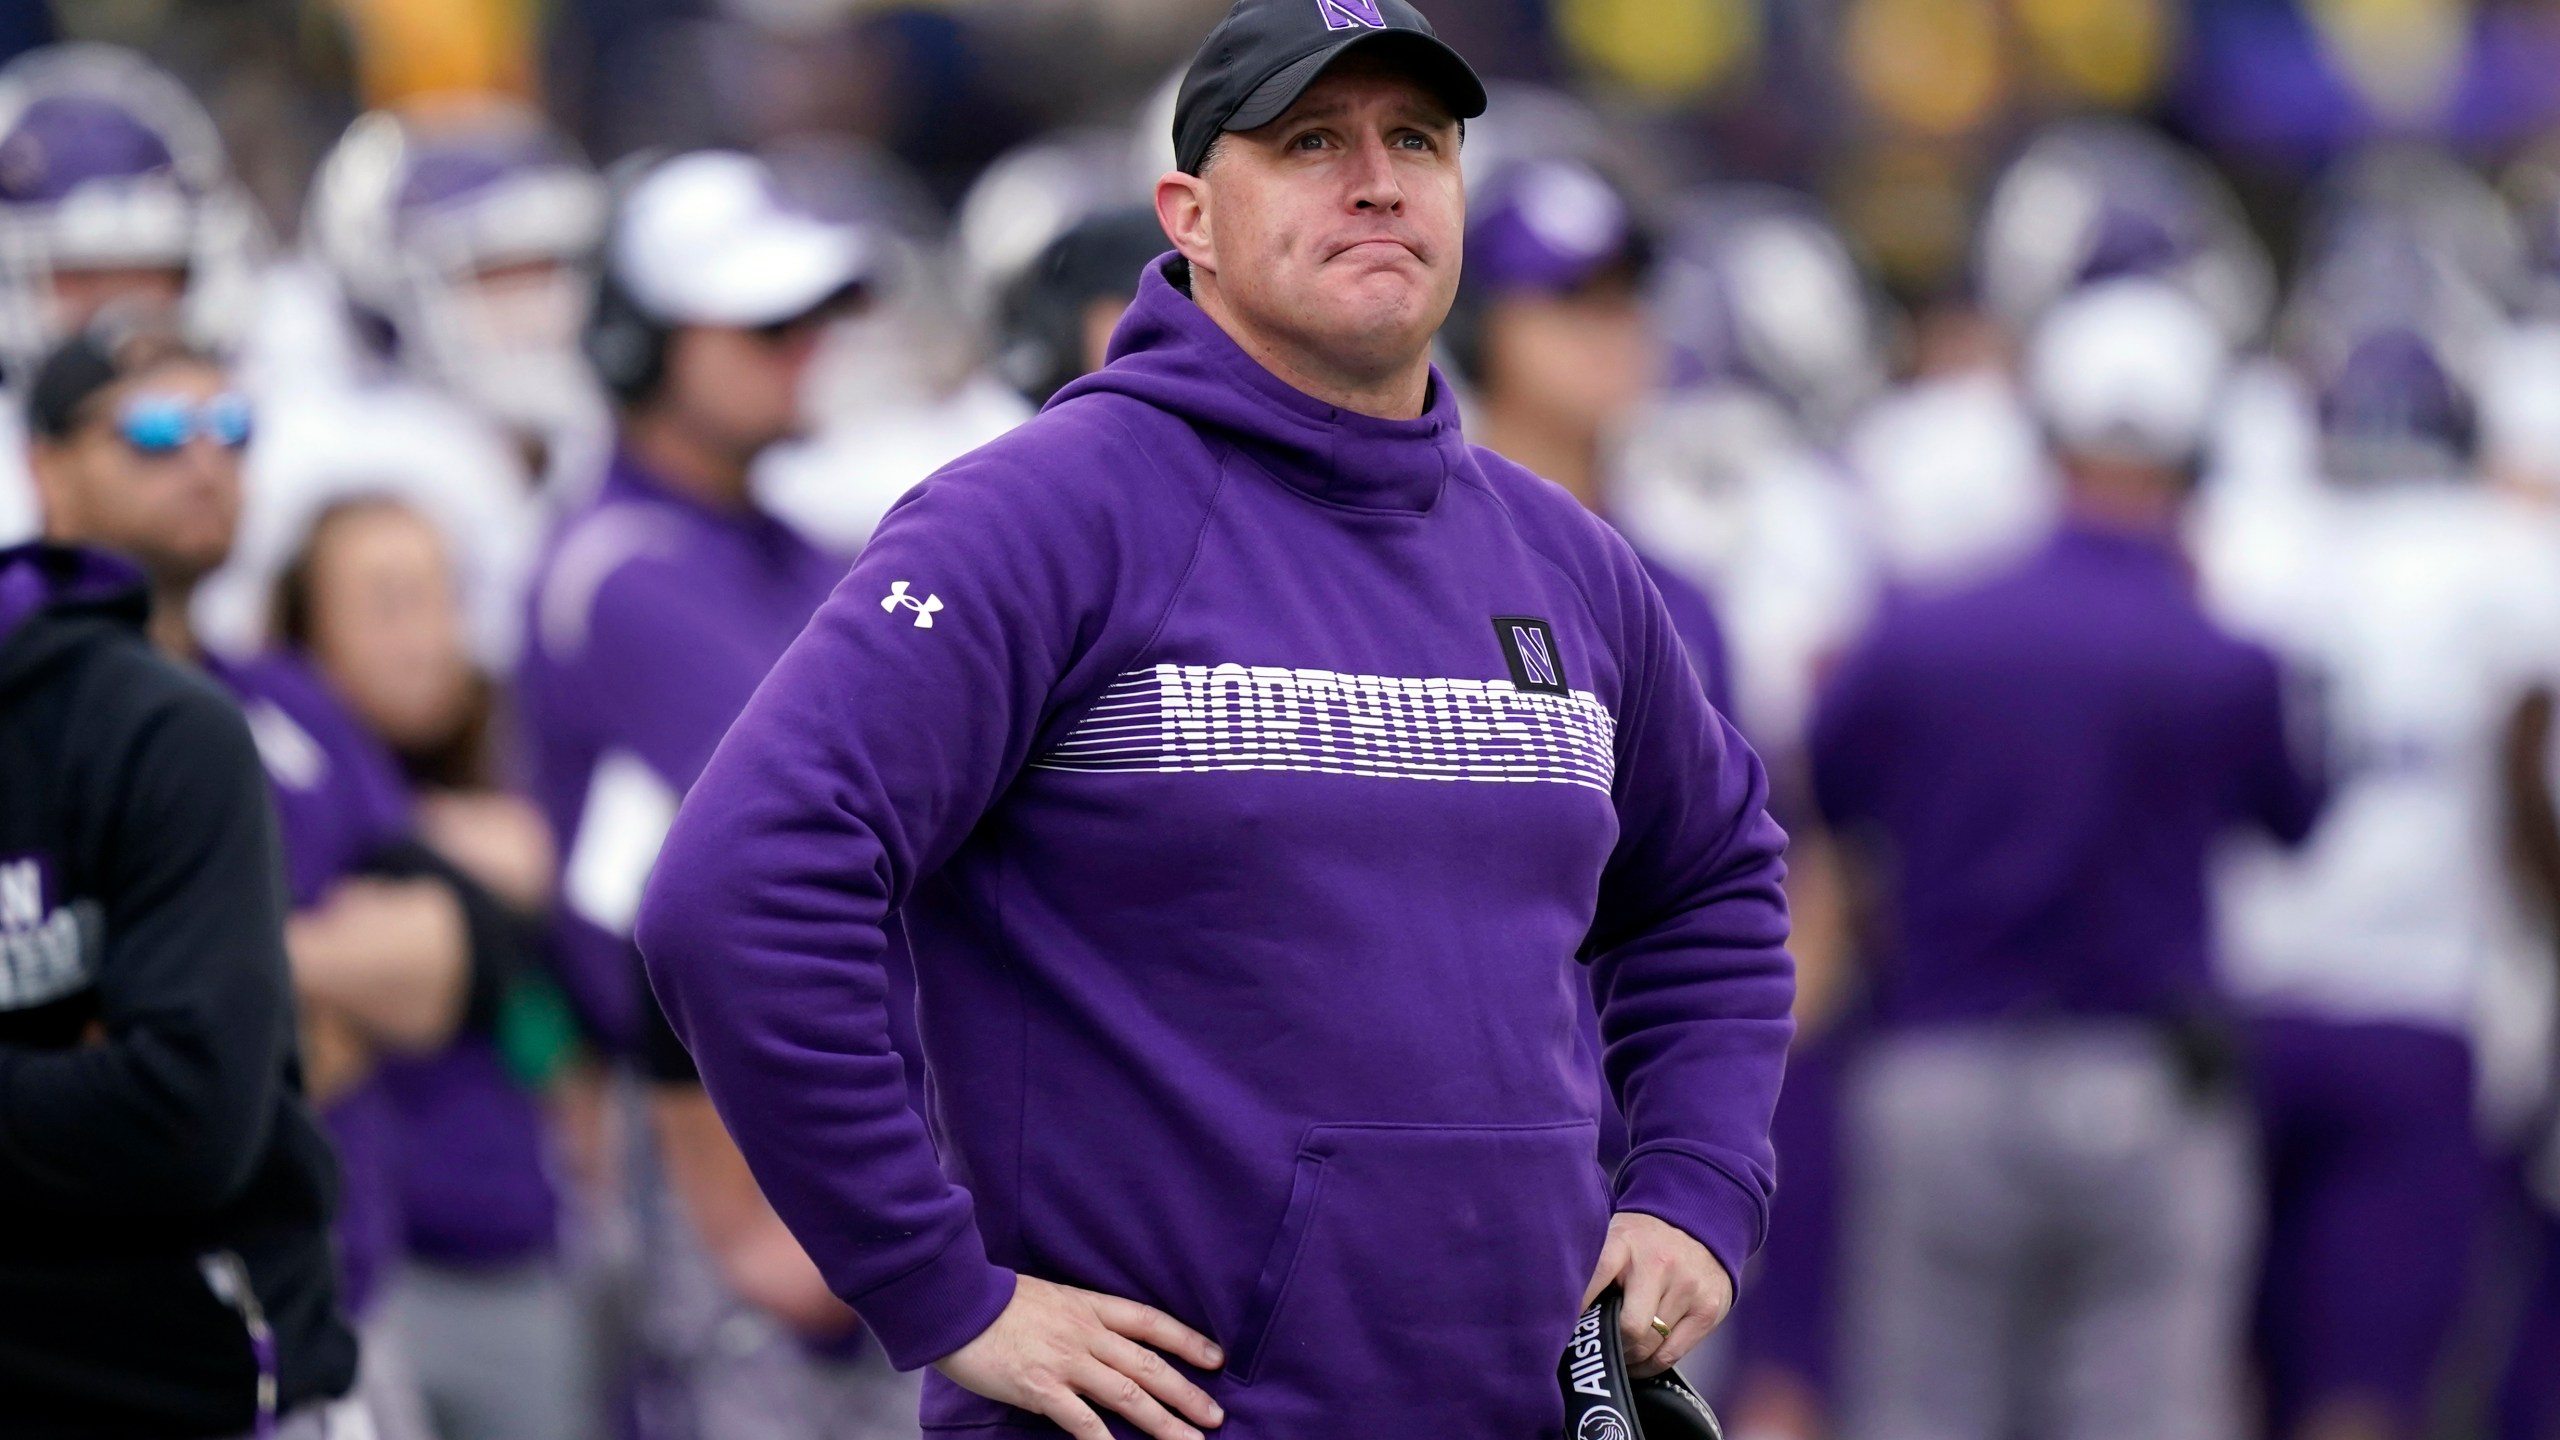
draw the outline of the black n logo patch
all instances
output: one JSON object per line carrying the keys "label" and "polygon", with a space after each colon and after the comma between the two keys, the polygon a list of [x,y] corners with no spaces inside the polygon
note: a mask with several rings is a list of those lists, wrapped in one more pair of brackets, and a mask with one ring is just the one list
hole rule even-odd
{"label": "black n logo patch", "polygon": [[1515,616],[1497,616],[1492,621],[1506,659],[1512,681],[1516,690],[1532,693],[1568,694],[1569,686],[1551,624],[1542,618]]}

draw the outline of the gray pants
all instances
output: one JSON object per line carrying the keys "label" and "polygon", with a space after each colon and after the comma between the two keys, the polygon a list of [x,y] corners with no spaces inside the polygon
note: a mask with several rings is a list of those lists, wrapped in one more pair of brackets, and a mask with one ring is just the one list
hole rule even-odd
{"label": "gray pants", "polygon": [[593,1349],[582,1329],[586,1319],[561,1267],[548,1261],[487,1269],[461,1269],[410,1261],[382,1305],[405,1348],[437,1440],[588,1440],[603,1405],[588,1364]]}
{"label": "gray pants", "polygon": [[[358,1322],[359,1360],[353,1400],[366,1418],[368,1440],[437,1440],[405,1335],[393,1306],[378,1298]],[[332,1432],[327,1440],[340,1440]]]}
{"label": "gray pants", "polygon": [[644,1357],[637,1404],[645,1440],[918,1440],[922,1375],[895,1372],[874,1342],[849,1361],[815,1353],[776,1320],[739,1300],[724,1283],[673,1194],[650,1169],[638,1187],[641,1306],[638,1341]]}
{"label": "gray pants", "polygon": [[[281,1418],[274,1440],[377,1440],[377,1432],[362,1402],[355,1398],[303,1407]],[[249,1435],[237,1440],[254,1440]]]}
{"label": "gray pants", "polygon": [[2237,1434],[2249,1271],[2257,1230],[2250,1135],[2236,1094],[2202,1102],[2190,1093],[2160,1036],[2142,1026],[2089,1023],[1892,1035],[1878,1040],[1851,1082],[1845,1113],[1848,1199],[1843,1394],[1845,1440],[2004,1440],[2020,1434],[2064,1440],[2225,1440]]}

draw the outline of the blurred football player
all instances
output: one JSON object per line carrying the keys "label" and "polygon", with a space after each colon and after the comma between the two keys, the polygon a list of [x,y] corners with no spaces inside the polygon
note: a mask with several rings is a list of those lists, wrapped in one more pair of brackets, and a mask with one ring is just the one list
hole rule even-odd
{"label": "blurred football player", "polygon": [[1784,771],[1797,751],[1817,667],[1852,639],[1872,600],[1875,562],[1858,503],[1831,454],[1842,429],[1880,390],[1890,330],[1870,283],[1841,237],[1808,200],[1772,188],[1728,185],[1693,194],[1677,208],[1646,300],[1653,324],[1668,349],[1667,393],[1636,417],[1613,486],[1630,532],[1662,559],[1709,588],[1730,636],[1740,719]]}
{"label": "blurred football player", "polygon": [[2551,698],[2560,684],[2560,530],[2544,512],[2478,483],[2477,338],[2459,326],[2460,307],[2427,302],[2469,282],[2452,256],[2397,227],[2370,227],[2319,259],[2308,279],[2292,344],[2316,394],[2322,503],[2293,513],[2300,540],[2288,566],[2212,571],[2225,611],[2270,638],[2319,682],[2335,803],[2301,852],[2238,856],[2222,887],[2226,972],[2251,1011],[2251,1050],[2271,1191],[2259,1332],[2272,1434],[2294,1440],[2426,1434],[2438,1368],[2463,1310],[2489,1179],[2477,1115],[2483,1076],[2479,1039],[2503,952],[2515,948],[2524,894],[2558,894],[2546,769]]}
{"label": "blurred football player", "polygon": [[[874,237],[875,258],[863,313],[832,329],[804,385],[809,434],[773,446],[754,466],[753,489],[759,503],[823,547],[848,555],[858,550],[891,506],[936,467],[1028,419],[1031,409],[991,359],[984,323],[1007,273],[982,268],[1005,258],[1017,266],[1029,256],[1014,247],[1078,216],[1092,178],[1060,173],[1063,156],[1039,159],[1046,145],[1030,147],[1031,174],[983,176],[963,203],[955,245],[947,244],[941,210],[911,171],[883,152],[848,145],[802,141],[766,154],[799,203],[836,222],[859,225]],[[973,251],[973,223],[992,208],[1022,230],[984,258]],[[1007,191],[1020,200],[1022,214],[1003,215]],[[1017,191],[1007,178],[1033,181]]]}
{"label": "blurred football player", "polygon": [[1032,405],[1042,405],[1070,381],[1102,369],[1111,335],[1134,297],[1145,265],[1170,246],[1151,208],[1129,207],[1099,212],[1078,222],[1055,238],[1006,289],[1001,305],[1001,345],[996,365]]}
{"label": "blurred football player", "polygon": [[[1468,262],[1441,342],[1474,396],[1482,444],[1565,488],[1588,509],[1606,515],[1615,509],[1608,481],[1612,455],[1629,421],[1657,385],[1663,359],[1641,303],[1653,248],[1622,196],[1600,173],[1572,161],[1547,158],[1492,174],[1472,197],[1466,235]],[[1712,703],[1729,712],[1733,698],[1722,630],[1704,592],[1678,572],[1648,557],[1646,571],[1662,593]]]}
{"label": "blurred football player", "polygon": [[604,226],[605,185],[570,143],[527,107],[481,98],[369,114],[354,122],[318,170],[307,209],[304,262],[280,273],[271,311],[304,302],[299,322],[322,333],[305,345],[274,332],[295,321],[271,312],[254,378],[263,410],[273,418],[253,454],[240,546],[201,600],[199,619],[216,644],[237,650],[261,644],[274,577],[324,507],[353,493],[398,493],[438,524],[455,561],[474,659],[499,672],[513,664],[526,582],[548,518],[590,490],[604,452],[605,404],[577,349],[593,285],[588,266]]}
{"label": "blurred football player", "polygon": [[2033,548],[2049,530],[2062,503],[2059,480],[2045,464],[2031,408],[2011,376],[2013,351],[2044,310],[2081,287],[2113,277],[2151,276],[2187,294],[2235,346],[2255,336],[2270,304],[2267,264],[2226,188],[2202,161],[2148,128],[2122,120],[2082,120],[2055,125],[2038,134],[2000,176],[1985,207],[1976,241],[1974,311],[1942,313],[1923,326],[1919,376],[1859,421],[1846,452],[1871,509],[1877,540],[1893,573],[1922,580],[1965,577]]}
{"label": "blurred football player", "polygon": [[28,52],[0,69],[0,387],[15,398],[0,406],[0,544],[32,535],[41,527],[19,426],[34,367],[51,346],[105,309],[164,316],[200,345],[222,346],[243,329],[266,242],[261,222],[235,182],[213,122],[183,85],[133,52],[100,44],[70,43]]}
{"label": "blurred football player", "polygon": [[824,219],[793,202],[766,163],[736,152],[699,152],[660,161],[635,178],[610,229],[586,350],[619,410],[618,448],[598,494],[555,529],[536,575],[517,687],[534,793],[563,841],[558,931],[564,982],[601,1045],[646,1080],[662,1183],[643,1177],[644,1350],[673,1374],[640,1398],[650,1433],[745,1439],[914,1435],[916,1381],[894,1375],[765,1201],[650,995],[630,938],[636,906],[679,801],[759,682],[843,575],[845,565],[754,502],[750,478],[759,455],[803,430],[802,389],[827,328],[863,302],[877,255],[870,231]]}
{"label": "blurred football player", "polygon": [[2027,351],[2026,385],[2068,481],[2067,520],[2034,555],[1984,580],[1891,605],[1826,689],[1812,732],[1813,781],[1825,817],[1871,861],[1881,902],[1873,976],[1879,1032],[1858,1060],[1846,1099],[1847,1225],[1843,1433],[1855,1437],[2099,1434],[2204,1440],[2239,1435],[2247,1268],[2256,1222],[2246,1122],[2209,957],[2208,852],[2234,826],[2299,840],[2316,815],[2318,789],[2291,748],[2282,680],[2274,657],[2215,628],[2194,596],[2176,530],[2228,365],[2225,338],[2197,304],[2158,281],[2122,279],[2087,288],[2048,310]]}

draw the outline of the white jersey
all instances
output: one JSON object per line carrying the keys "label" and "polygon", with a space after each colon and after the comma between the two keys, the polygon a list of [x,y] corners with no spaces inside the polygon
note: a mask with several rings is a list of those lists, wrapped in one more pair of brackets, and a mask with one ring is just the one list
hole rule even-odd
{"label": "white jersey", "polygon": [[1871,608],[1876,576],[1856,501],[1836,467],[1803,440],[1792,421],[1774,404],[1750,391],[1726,389],[1679,397],[1651,408],[1634,426],[1611,481],[1615,516],[1640,545],[1697,583],[1714,598],[1732,660],[1738,720],[1763,750],[1786,752],[1800,746],[1821,664],[1852,642]]}
{"label": "white jersey", "polygon": [[2227,981],[2240,996],[2263,1007],[2344,1018],[2412,1022],[2472,1035],[2494,967],[2513,946],[2519,922],[2506,846],[2500,759],[2506,728],[2522,695],[2560,675],[2560,531],[2543,511],[2483,488],[2451,482],[2317,493],[2276,485],[2208,507],[2200,556],[2215,602],[2233,622],[2273,643],[2319,693],[2332,782],[2330,806],[2304,848],[2290,853],[2252,844],[2233,852],[2220,879],[2220,950]]}
{"label": "white jersey", "polygon": [[879,401],[838,415],[809,439],[775,448],[759,459],[752,478],[758,502],[823,548],[849,556],[858,551],[893,504],[915,485],[946,464],[1002,436],[1034,413],[1016,392],[989,377],[979,375],[945,394]]}
{"label": "white jersey", "polygon": [[2489,342],[2489,353],[2480,369],[2483,445],[2494,473],[2560,497],[2560,322],[2545,318],[2501,329]]}
{"label": "white jersey", "polygon": [[1980,370],[1919,381],[1883,398],[1853,425],[1843,453],[1868,513],[1868,525],[1891,579],[1926,585],[1961,581],[2022,555],[2046,539],[2060,510],[2060,485],[2046,462],[2036,424],[2009,378],[1992,370]]}

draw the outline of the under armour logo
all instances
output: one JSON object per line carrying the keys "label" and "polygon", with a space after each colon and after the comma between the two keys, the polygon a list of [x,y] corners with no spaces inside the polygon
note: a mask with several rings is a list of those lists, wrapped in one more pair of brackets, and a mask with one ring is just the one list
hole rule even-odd
{"label": "under armour logo", "polygon": [[1329,31],[1358,28],[1387,29],[1387,22],[1382,13],[1380,0],[1317,0],[1319,10]]}
{"label": "under armour logo", "polygon": [[893,583],[891,591],[880,604],[884,612],[893,612],[902,606],[916,613],[915,628],[932,628],[934,614],[944,609],[939,597],[931,594],[920,600],[909,594],[910,582],[901,580]]}

